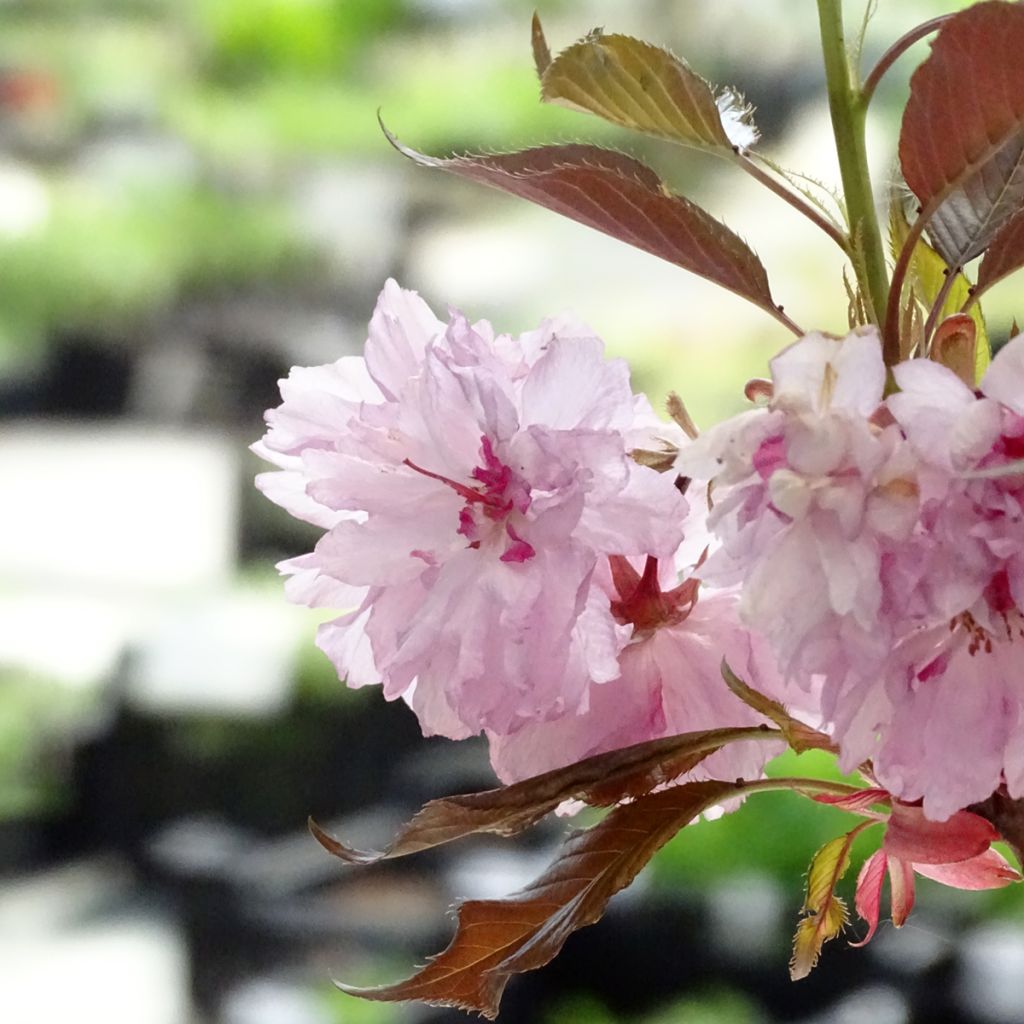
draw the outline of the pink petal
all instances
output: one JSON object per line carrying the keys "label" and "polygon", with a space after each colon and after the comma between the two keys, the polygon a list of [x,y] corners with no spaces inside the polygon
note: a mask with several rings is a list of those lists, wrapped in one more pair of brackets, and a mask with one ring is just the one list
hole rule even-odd
{"label": "pink petal", "polygon": [[951,887],[964,890],[984,890],[1004,887],[1014,882],[1021,881],[1021,876],[997,850],[990,848],[977,856],[961,862],[950,864],[915,864],[913,869],[923,876]]}
{"label": "pink petal", "polygon": [[967,811],[959,811],[945,821],[940,822],[927,819],[922,808],[895,801],[886,831],[884,847],[890,857],[918,864],[949,864],[968,860],[984,852],[999,835],[994,826],[984,818]]}
{"label": "pink petal", "polygon": [[381,293],[371,321],[365,350],[366,368],[387,399],[397,399],[408,379],[419,372],[425,349],[431,339],[444,332],[444,326],[433,314],[417,293],[400,288],[393,279],[388,279]]}
{"label": "pink petal", "polygon": [[865,861],[858,876],[855,898],[855,907],[860,917],[867,922],[869,929],[867,935],[859,942],[850,944],[856,947],[865,946],[875,934],[879,921],[881,897],[887,866],[887,857],[883,850],[878,850]]}
{"label": "pink petal", "polygon": [[780,408],[806,408],[821,412],[830,407],[840,408],[866,417],[873,413],[881,401],[885,379],[885,370],[877,331],[871,328],[853,332],[841,341],[818,333],[811,333],[795,342],[773,359],[770,364],[774,386],[773,406]]}
{"label": "pink petal", "polygon": [[550,342],[547,351],[534,365],[524,384],[522,396],[523,425],[538,424],[557,429],[620,429],[630,426],[634,418],[634,406],[627,364],[622,360],[605,360],[603,343],[597,338],[566,340],[556,338]]}
{"label": "pink petal", "polygon": [[993,359],[981,382],[981,391],[988,397],[996,400],[1018,413],[1024,415],[1024,335],[1018,335],[1004,345]]}
{"label": "pink petal", "polygon": [[893,923],[896,928],[902,927],[906,921],[913,907],[915,900],[915,887],[913,866],[909,863],[890,856],[888,858],[888,870],[890,882],[891,904],[891,915]]}

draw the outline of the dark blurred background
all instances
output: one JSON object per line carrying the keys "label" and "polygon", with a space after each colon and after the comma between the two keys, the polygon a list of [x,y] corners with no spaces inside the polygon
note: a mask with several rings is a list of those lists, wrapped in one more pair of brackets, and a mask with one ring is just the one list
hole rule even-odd
{"label": "dark blurred background", "polygon": [[[370,691],[347,692],[312,643],[315,613],[287,606],[273,563],[310,547],[315,535],[262,499],[251,486],[258,463],[248,450],[288,368],[359,352],[377,291],[388,274],[422,293],[442,315],[449,303],[514,332],[567,308],[592,324],[656,403],[676,388],[703,424],[741,407],[741,387],[788,338],[758,311],[671,267],[540,210],[407,164],[380,136],[376,108],[400,137],[425,151],[486,150],[571,138],[625,146],[737,228],[760,251],[787,311],[802,325],[842,330],[846,308],[837,251],[779,201],[710,159],[623,134],[581,115],[538,105],[529,47],[530,0],[7,0],[0,4],[0,942],[0,1019],[6,1024],[383,1024],[463,1020],[461,1014],[359,1003],[334,991],[328,979],[393,980],[447,941],[452,897],[504,894],[537,873],[566,826],[556,821],[519,844],[479,842],[378,869],[342,870],[304,832],[311,813],[358,843],[377,844],[425,798],[493,783],[480,746],[421,740],[410,712]],[[769,795],[725,820],[689,828],[597,925],[573,939],[553,966],[511,984],[502,1019],[515,1024],[920,1024],[1024,1022],[1024,929],[1016,893],[964,895],[922,883],[919,910],[898,937],[887,925],[866,952],[833,943],[813,978],[791,986],[785,971],[805,865],[819,844],[848,827],[845,815]],[[716,83],[737,85],[758,107],[765,149],[780,161],[835,183],[811,0],[539,0],[552,46],[562,47],[598,24],[670,46]],[[880,193],[888,182],[911,59],[885,80],[870,136]],[[868,34],[868,59],[911,25],[962,3],[882,0]],[[1006,287],[988,304],[993,335],[1005,334],[1014,308]],[[864,7],[848,4],[851,28]]]}

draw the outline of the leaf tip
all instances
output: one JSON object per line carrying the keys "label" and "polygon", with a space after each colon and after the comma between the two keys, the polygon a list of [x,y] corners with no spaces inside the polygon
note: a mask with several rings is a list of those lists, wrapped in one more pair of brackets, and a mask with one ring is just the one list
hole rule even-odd
{"label": "leaf tip", "polygon": [[381,130],[390,145],[399,153],[421,166],[438,167],[443,166],[443,161],[420,152],[405,144],[388,128],[383,119],[381,107],[377,109],[377,119]]}
{"label": "leaf tip", "polygon": [[538,12],[534,10],[531,27],[531,39],[534,62],[538,78],[542,79],[552,60],[551,52],[545,36]]}

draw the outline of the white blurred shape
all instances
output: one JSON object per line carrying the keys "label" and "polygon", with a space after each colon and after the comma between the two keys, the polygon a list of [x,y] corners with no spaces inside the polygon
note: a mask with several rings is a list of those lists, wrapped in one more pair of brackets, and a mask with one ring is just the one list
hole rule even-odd
{"label": "white blurred shape", "polygon": [[110,134],[85,146],[78,159],[78,168],[82,175],[112,194],[121,193],[125,188],[190,184],[196,179],[197,165],[195,157],[183,141],[169,136],[124,134]]}
{"label": "white blurred shape", "polygon": [[277,592],[244,594],[236,592],[188,600],[164,609],[140,644],[129,677],[129,698],[148,709],[166,712],[199,710],[258,715],[279,711],[289,696],[300,635],[301,611],[286,604]]}
{"label": "white blurred shape", "polygon": [[955,943],[946,935],[922,926],[919,920],[910,926],[897,930],[885,922],[867,948],[868,954],[884,965],[886,969],[906,974],[920,973],[934,967],[944,957],[948,955]]}
{"label": "white blurred shape", "polygon": [[973,1018],[997,1024],[1016,1024],[1024,1018],[1024,929],[1002,922],[983,926],[969,933],[962,945],[960,970],[957,982],[957,993],[959,1005],[970,1008]]}
{"label": "white blurred shape", "polygon": [[[228,579],[234,563],[238,453],[222,436],[194,434],[189,436],[87,424],[72,426],[37,425],[6,428],[0,438],[0,479],[4,496],[0,535],[0,579],[5,583],[48,583],[140,589],[148,593],[220,584]],[[53,623],[56,636],[61,624]]]}
{"label": "white blurred shape", "polygon": [[294,201],[298,220],[303,230],[329,253],[340,273],[367,288],[376,287],[395,263],[402,238],[403,209],[400,199],[404,194],[398,167],[384,167],[374,164],[349,163],[319,166],[300,177]]}
{"label": "white blurred shape", "polygon": [[85,687],[111,675],[116,669],[136,612],[120,604],[83,596],[50,591],[0,595],[0,666],[15,666],[68,685]]}
{"label": "white blurred shape", "polygon": [[[186,954],[180,939],[170,925],[155,917],[102,917],[79,924],[69,917],[68,906],[75,896],[74,880],[65,869],[34,880],[30,886],[18,886],[0,901],[0,1011],[4,1024],[40,1024],[73,1020],[81,1024],[181,1024],[189,1019]],[[78,893],[80,911],[86,908]]]}
{"label": "white blurred shape", "polygon": [[51,204],[47,186],[39,174],[30,167],[11,162],[2,162],[0,166],[0,238],[20,238],[44,226],[49,217]]}
{"label": "white blurred shape", "polygon": [[326,1008],[317,1000],[315,992],[280,981],[268,979],[258,979],[234,990],[227,998],[222,1012],[223,1024],[332,1024],[345,1018],[329,1014]]}
{"label": "white blurred shape", "polygon": [[777,882],[769,876],[760,874],[731,876],[726,882],[714,887],[708,894],[711,936],[715,946],[735,962],[747,963],[767,961],[776,955],[782,943],[781,927],[786,907],[786,899]]}
{"label": "white blurred shape", "polygon": [[909,1024],[911,1019],[908,1003],[904,996],[896,989],[880,985],[874,985],[857,990],[842,998],[831,1008],[823,1014],[813,1019],[814,1024]]}

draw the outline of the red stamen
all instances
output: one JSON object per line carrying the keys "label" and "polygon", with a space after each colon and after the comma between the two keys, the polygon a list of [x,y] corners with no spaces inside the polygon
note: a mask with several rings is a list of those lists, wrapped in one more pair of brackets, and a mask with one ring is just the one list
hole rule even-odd
{"label": "red stamen", "polygon": [[454,490],[467,501],[487,502],[487,498],[476,490],[442,475],[427,470],[417,465],[408,459],[404,459],[403,463],[422,475],[443,483]]}

